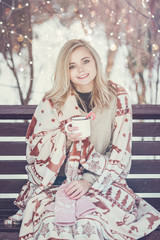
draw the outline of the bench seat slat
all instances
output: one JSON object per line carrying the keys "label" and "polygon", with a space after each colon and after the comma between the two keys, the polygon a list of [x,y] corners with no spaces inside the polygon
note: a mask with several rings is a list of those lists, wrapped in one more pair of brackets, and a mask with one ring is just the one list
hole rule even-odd
{"label": "bench seat slat", "polygon": [[9,239],[13,240],[17,240],[19,238],[18,235],[19,237],[18,229],[16,230],[17,229],[12,230],[11,226],[8,230],[7,228],[3,229],[3,225],[1,230],[0,228],[0,239],[3,240],[11,240]]}
{"label": "bench seat slat", "polygon": [[[27,181],[27,179],[1,179],[0,182],[0,193],[18,193],[20,192],[22,187]],[[56,181],[55,181],[54,185],[58,185],[62,184],[63,180],[64,182],[65,177],[61,176],[63,177],[57,177]]]}
{"label": "bench seat slat", "polygon": [[134,192],[145,193],[159,193],[159,183],[160,179],[150,179],[144,178],[146,179],[127,179],[127,182],[130,188],[132,188]]}
{"label": "bench seat slat", "polygon": [[23,185],[27,182],[26,179],[11,179],[13,180],[7,179],[1,179],[0,184],[0,193],[19,193]]}
{"label": "bench seat slat", "polygon": [[[146,141],[142,142],[135,141],[134,143],[133,141],[133,145],[132,154],[135,155],[160,155],[160,141],[156,141],[154,142],[150,141]],[[12,156],[19,155],[25,155],[26,151],[26,143],[24,142],[20,142],[20,141],[18,142],[0,142],[0,147],[1,155],[3,156],[7,155],[9,156],[14,155]]]}
{"label": "bench seat slat", "polygon": [[133,160],[132,162],[131,169],[130,173],[133,174],[160,174],[160,160],[156,160],[158,159],[154,160]]}
{"label": "bench seat slat", "polygon": [[0,174],[26,174],[25,165],[26,167],[27,161],[23,160],[3,160],[1,161],[0,162]]}
{"label": "bench seat slat", "polygon": [[160,136],[160,122],[135,122],[137,123],[133,123],[133,136],[138,137],[156,137]]}
{"label": "bench seat slat", "polygon": [[154,141],[156,142],[150,141],[134,141],[132,145],[132,154],[135,155],[160,155],[160,141]]}
{"label": "bench seat slat", "polygon": [[1,156],[5,156],[5,155],[9,156],[24,155],[26,154],[26,143],[24,142],[19,141],[17,142],[0,142],[0,148]]}
{"label": "bench seat slat", "polygon": [[26,122],[24,123],[0,123],[0,136],[8,136],[6,137],[10,136],[8,137],[16,136],[14,137],[19,136],[20,136],[24,137],[26,134],[27,128],[29,124],[30,123],[26,123]]}
{"label": "bench seat slat", "polygon": [[[4,198],[0,199],[0,215],[1,216],[5,214],[5,212],[14,212],[18,209],[14,204],[14,200],[15,200],[14,198],[10,198],[10,199],[5,198],[3,199]],[[150,204],[155,207],[155,208],[160,210],[160,198],[156,198],[152,197],[154,198],[142,198],[145,200]],[[1,214],[2,213],[3,211],[3,214]]]}
{"label": "bench seat slat", "polygon": [[[133,160],[132,162],[130,174],[160,174],[160,160]],[[25,160],[0,160],[0,174],[26,174],[25,166],[27,165],[27,161]]]}
{"label": "bench seat slat", "polygon": [[[144,178],[146,179],[127,179],[128,184],[135,192],[144,193],[159,193],[159,179],[150,179]],[[1,179],[0,184],[0,193],[16,193],[20,192],[21,188],[26,182],[28,180],[24,179],[11,179],[13,180],[7,179]]]}

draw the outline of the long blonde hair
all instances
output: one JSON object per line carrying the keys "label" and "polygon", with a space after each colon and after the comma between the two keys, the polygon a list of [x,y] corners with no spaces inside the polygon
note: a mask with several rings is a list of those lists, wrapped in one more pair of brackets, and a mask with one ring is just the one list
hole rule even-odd
{"label": "long blonde hair", "polygon": [[60,51],[57,59],[55,71],[53,87],[46,93],[45,97],[52,100],[54,106],[58,109],[62,107],[66,100],[68,96],[73,92],[78,99],[78,95],[76,92],[73,84],[70,80],[69,69],[69,63],[71,55],[76,48],[80,47],[86,47],[90,52],[95,60],[97,73],[94,81],[94,85],[92,93],[91,102],[91,106],[94,106],[93,105],[97,108],[102,108],[104,105],[109,104],[110,97],[110,93],[108,84],[106,79],[104,79],[102,71],[102,67],[101,60],[97,52],[96,51],[87,41],[79,39],[73,39],[64,44],[64,45]]}

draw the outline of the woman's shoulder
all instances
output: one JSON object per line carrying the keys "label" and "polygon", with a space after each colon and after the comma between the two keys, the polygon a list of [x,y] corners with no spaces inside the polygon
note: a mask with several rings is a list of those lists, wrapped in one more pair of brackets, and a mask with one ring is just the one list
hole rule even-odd
{"label": "woman's shoulder", "polygon": [[116,96],[123,95],[128,95],[128,94],[124,87],[121,85],[110,80],[108,80],[108,85],[110,89]]}
{"label": "woman's shoulder", "polygon": [[114,89],[115,94],[116,96],[116,100],[117,104],[116,105],[117,109],[127,109],[131,108],[131,105],[129,96],[127,92],[124,87],[119,84],[113,82],[109,80],[109,82],[108,83],[111,88]]}
{"label": "woman's shoulder", "polygon": [[49,114],[47,113],[53,111],[53,107],[54,109],[52,101],[44,96],[39,102],[36,107],[34,114],[35,115],[41,113],[39,112],[44,113]]}

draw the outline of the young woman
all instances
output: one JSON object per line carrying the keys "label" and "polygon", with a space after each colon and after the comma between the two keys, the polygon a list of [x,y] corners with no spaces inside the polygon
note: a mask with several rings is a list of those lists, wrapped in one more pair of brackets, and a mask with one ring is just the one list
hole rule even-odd
{"label": "young woman", "polygon": [[[53,87],[45,96],[39,104],[34,114],[26,135],[27,147],[27,160],[28,164],[26,168],[28,175],[28,182],[23,187],[21,192],[15,202],[20,209],[17,214],[11,217],[6,223],[10,222],[15,223],[22,221],[19,238],[20,240],[33,239],[43,240],[52,239],[84,240],[89,239],[93,240],[104,239],[110,240],[139,239],[154,230],[160,223],[160,213],[146,202],[137,196],[128,186],[125,179],[130,169],[131,161],[132,111],[128,95],[122,87],[112,82],[105,79],[102,74],[102,65],[99,56],[89,43],[83,40],[71,40],[64,45],[59,54],[57,61]],[[75,127],[69,126],[70,133],[66,133],[65,128],[65,124],[74,116],[86,116],[91,112],[95,115],[95,119],[91,121],[91,136],[88,138],[82,138],[81,133],[74,133]],[[53,185],[58,174],[60,175],[65,171],[66,179],[60,187]]]}

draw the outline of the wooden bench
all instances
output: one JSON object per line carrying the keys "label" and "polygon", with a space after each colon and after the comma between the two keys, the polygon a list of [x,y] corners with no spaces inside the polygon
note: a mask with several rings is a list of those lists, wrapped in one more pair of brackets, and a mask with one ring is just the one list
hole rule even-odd
{"label": "wooden bench", "polygon": [[[24,137],[27,129],[28,123],[32,116],[36,106],[33,105],[29,106],[0,106],[0,240],[18,239],[19,226],[5,226],[2,221],[17,211],[17,207],[13,205],[13,201],[20,191],[22,186],[26,181],[26,176],[25,167],[26,163],[25,158],[25,150],[26,146]],[[128,183],[131,188],[153,206],[160,211],[160,105],[133,105],[133,147],[132,152],[133,158],[131,171],[128,179]],[[142,239],[149,240],[160,240],[160,227],[155,231]]]}

